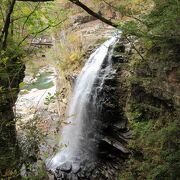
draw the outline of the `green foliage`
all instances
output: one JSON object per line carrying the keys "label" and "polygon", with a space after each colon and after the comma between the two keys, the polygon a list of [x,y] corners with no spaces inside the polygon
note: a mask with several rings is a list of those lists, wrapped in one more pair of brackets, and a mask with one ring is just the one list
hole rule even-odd
{"label": "green foliage", "polygon": [[[18,51],[17,47],[21,46],[21,49],[26,49],[27,51],[28,47],[27,44],[31,42],[33,38],[42,37],[42,35],[46,35],[51,32],[53,26],[54,27],[60,27],[61,23],[62,22],[67,18],[68,10],[61,7],[61,4],[57,3],[44,3],[24,2],[16,1],[13,11],[10,18],[10,25],[8,31],[7,48],[11,48],[14,49],[14,52]],[[4,0],[0,2],[0,11],[1,9],[0,18],[0,29],[2,29],[5,23],[6,15],[7,17],[7,12],[10,2],[11,1],[9,1]]]}
{"label": "green foliage", "polygon": [[[122,179],[176,179],[179,175],[178,173],[180,153],[178,149],[178,139],[179,135],[178,122],[178,116],[175,112],[169,115],[167,111],[160,117],[145,118],[144,113],[150,114],[162,113],[161,109],[141,103],[134,103],[126,114],[129,118],[133,132],[134,139],[130,142],[129,146],[134,153],[132,158],[128,163],[128,167],[122,175]],[[0,79],[1,83],[0,92],[7,96],[0,96],[0,103],[4,105],[9,103],[13,104],[19,90],[24,84],[19,82],[19,75],[18,71],[23,68],[21,58],[27,55],[28,43],[34,38],[42,35],[46,35],[51,32],[48,28],[58,26],[59,22],[67,18],[69,11],[59,4],[55,3],[41,3],[19,2],[17,1],[12,15],[8,39],[8,45],[6,51],[0,51]],[[179,30],[180,0],[136,0],[110,1],[106,0],[118,9],[124,21],[119,23],[119,27],[124,34],[136,36],[145,42],[145,46],[149,49],[155,46],[178,46],[180,38]],[[79,68],[85,53],[81,39],[77,34],[68,32],[69,34],[65,36],[65,41],[61,40],[57,45],[58,49],[54,58],[62,71],[67,72],[75,71]],[[26,143],[21,146],[26,152],[24,156],[29,156],[28,152],[31,152],[36,158],[38,151],[38,145],[44,137],[44,134],[37,129],[37,116],[33,120],[25,125],[21,124],[21,128],[26,131]],[[5,18],[8,7],[9,1],[5,0],[1,0],[0,4],[1,8],[0,19],[0,29],[3,28]],[[102,6],[102,1],[93,1],[93,3],[87,1],[87,4],[97,9]],[[45,101],[47,105],[52,101],[54,101],[56,97],[49,94]],[[12,170],[8,172],[12,176],[18,172]],[[150,81],[140,79],[146,86]],[[7,122],[7,128],[14,122]],[[101,8],[104,14],[105,8]],[[17,77],[14,84],[14,77]],[[77,13],[73,8],[73,13]],[[103,39],[98,42],[102,43]],[[113,6],[108,9],[113,9]],[[83,12],[79,10],[78,12]]]}
{"label": "green foliage", "polygon": [[51,61],[55,61],[57,65],[62,72],[69,73],[69,72],[72,73],[72,71],[80,67],[80,65],[83,59],[85,50],[83,46],[83,43],[81,37],[78,33],[74,32],[69,33],[65,34],[64,35],[64,36],[62,40],[61,39],[59,43],[57,43],[56,48],[57,48],[55,52],[53,48],[51,54],[51,59],[53,56],[53,60]]}
{"label": "green foliage", "polygon": [[172,39],[174,35],[175,37],[180,34],[179,33],[178,28],[179,28],[179,24],[177,23],[180,15],[180,2],[176,0],[166,0],[162,1],[154,0],[155,6],[155,7],[152,12],[148,15],[146,21],[148,22],[151,33],[157,35],[161,35],[166,38],[172,36]]}
{"label": "green foliage", "polygon": [[[119,11],[123,13],[121,14],[124,16],[129,17],[129,19],[123,22],[119,22],[119,28],[124,31],[123,32],[124,34],[128,34],[133,35],[139,38],[144,41],[148,48],[150,48],[155,45],[162,46],[170,46],[179,44],[180,36],[179,32],[180,26],[178,22],[179,21],[180,11],[180,1],[176,0],[165,0],[161,1],[157,0],[149,1],[142,1],[144,2],[131,0],[121,5],[120,4]],[[149,43],[150,44],[152,45],[149,47]]]}
{"label": "green foliage", "polygon": [[44,104],[47,105],[51,104],[49,103],[54,103],[57,99],[60,94],[61,93],[57,92],[53,95],[50,93],[48,93],[48,95],[45,99],[45,100]]}
{"label": "green foliage", "polygon": [[179,142],[178,138],[180,134],[179,127],[179,118],[178,111],[172,113],[164,112],[164,115],[160,115],[157,119],[142,119],[142,109],[140,106],[136,106],[129,109],[128,117],[130,121],[133,132],[133,139],[129,142],[129,147],[132,151],[132,156],[128,162],[127,167],[120,176],[120,179],[126,179],[124,180],[131,179],[176,179],[180,176],[178,170],[180,167],[180,159]]}
{"label": "green foliage", "polygon": [[98,39],[95,44],[100,45],[104,43],[107,39],[108,38],[103,37],[99,39]]}

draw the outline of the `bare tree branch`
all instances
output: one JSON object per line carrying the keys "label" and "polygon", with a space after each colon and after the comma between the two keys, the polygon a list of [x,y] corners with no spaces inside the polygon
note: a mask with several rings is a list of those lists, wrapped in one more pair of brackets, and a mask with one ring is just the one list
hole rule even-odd
{"label": "bare tree branch", "polygon": [[[68,0],[71,2],[75,4],[83,9],[89,14],[95,17],[105,23],[116,28],[118,28],[118,24],[115,23],[110,20],[109,20],[105,18],[99,14],[93,11],[88,7],[84,4],[82,3],[78,0]],[[130,39],[125,35],[124,34],[125,39],[129,42],[130,42],[132,46],[142,59],[144,60],[144,58],[138,50]]]}
{"label": "bare tree branch", "polygon": [[[111,4],[105,0],[102,0],[103,2],[115,10],[119,12],[119,9]],[[139,22],[143,24],[145,24],[145,22],[144,22],[140,19],[136,17],[129,15],[125,15],[128,17],[138,21]]]}
{"label": "bare tree branch", "polygon": [[36,32],[29,34],[28,34],[19,42],[18,46],[20,46],[30,35],[34,35],[34,37],[32,38],[34,38],[39,34],[50,28],[55,27],[64,22],[68,19],[66,17],[65,19],[61,21],[54,25],[49,25],[42,29]]}
{"label": "bare tree branch", "polygon": [[75,4],[83,9],[89,14],[100,20],[105,23],[116,28],[118,27],[118,24],[115,23],[110,20],[107,19],[101,15],[95,12],[88,7],[84,4],[82,3],[78,0],[68,0],[71,2]]}

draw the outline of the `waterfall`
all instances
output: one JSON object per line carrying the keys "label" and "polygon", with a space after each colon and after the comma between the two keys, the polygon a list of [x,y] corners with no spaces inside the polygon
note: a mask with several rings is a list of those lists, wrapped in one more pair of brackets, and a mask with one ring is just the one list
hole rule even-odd
{"label": "waterfall", "polygon": [[118,36],[114,36],[101,45],[95,52],[91,54],[76,81],[70,106],[68,114],[67,124],[62,131],[60,143],[63,147],[55,156],[48,161],[47,165],[48,169],[54,170],[60,165],[66,162],[74,163],[89,160],[87,161],[92,161],[96,159],[95,153],[97,146],[98,133],[94,132],[99,129],[98,126],[98,111],[100,111],[100,103],[97,102],[98,91],[102,88],[105,77],[109,74],[112,69],[111,58],[114,46],[118,40]]}

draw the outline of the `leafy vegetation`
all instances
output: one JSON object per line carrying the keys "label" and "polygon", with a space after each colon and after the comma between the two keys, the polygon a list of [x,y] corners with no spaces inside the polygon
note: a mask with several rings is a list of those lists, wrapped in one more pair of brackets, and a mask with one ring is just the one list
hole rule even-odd
{"label": "leafy vegetation", "polygon": [[180,27],[178,20],[180,9],[179,10],[180,4],[180,2],[175,0],[166,0],[160,1],[156,0],[150,1],[134,1],[132,0],[130,4],[131,4],[130,7],[127,5],[129,2],[122,6],[122,4],[120,10],[124,9],[123,14],[134,17],[132,18],[134,19],[119,23],[119,28],[122,29],[125,34],[128,34],[133,35],[139,38],[145,42],[144,46],[146,43],[148,48],[151,43],[151,47],[160,45],[161,46],[165,46],[179,45],[179,34],[178,30]]}
{"label": "leafy vegetation", "polygon": [[[0,122],[1,126],[0,133],[0,152],[1,156],[0,169],[0,178],[6,179],[13,177],[19,178],[20,160],[20,151],[19,146],[17,142],[16,135],[16,118],[13,112],[13,107],[16,101],[19,90],[19,85],[22,81],[24,77],[25,65],[24,66],[25,56],[29,62],[30,55],[36,50],[29,45],[34,38],[38,38],[43,35],[52,27],[56,27],[60,25],[62,21],[64,21],[66,17],[66,13],[59,7],[57,12],[55,8],[54,4],[47,3],[43,4],[41,3],[21,2],[13,0],[8,1],[6,0],[2,0],[0,3],[0,29],[2,30],[0,34]],[[36,138],[35,133],[36,131],[32,129],[36,126],[29,126],[30,135],[36,139],[31,139],[31,143],[35,143],[40,139]],[[47,13],[51,15],[47,16]],[[31,131],[34,131],[33,135]]]}
{"label": "leafy vegetation", "polygon": [[70,72],[75,68],[77,67],[79,63],[83,60],[83,57],[84,51],[82,43],[81,38],[77,33],[73,33],[73,32],[64,36],[65,40],[60,42],[58,45],[58,54],[56,54],[56,60],[58,64],[60,69],[63,71],[70,71]]}
{"label": "leafy vegetation", "polygon": [[[137,1],[130,1],[132,2],[146,10],[143,13],[136,11],[137,7],[133,5],[134,10],[130,7],[126,6],[125,11],[128,15],[132,15],[138,19],[128,20],[119,24],[119,27],[123,29],[123,31],[127,37],[130,35],[139,41],[134,44],[140,51],[143,56],[143,60],[135,51],[130,61],[129,66],[132,76],[126,81],[133,93],[136,94],[131,95],[125,111],[130,123],[133,134],[133,139],[128,143],[132,153],[129,160],[125,166],[124,170],[120,174],[119,179],[129,180],[134,179],[177,179],[180,175],[178,170],[179,168],[179,135],[179,109],[177,103],[167,102],[174,97],[165,95],[168,91],[164,86],[162,82],[167,83],[167,79],[166,75],[162,76],[160,74],[167,71],[172,71],[173,67],[179,66],[177,62],[179,58],[178,52],[179,46],[179,24],[178,22],[180,2],[175,0],[170,1],[168,0],[158,1],[154,0],[152,5],[147,8],[143,8],[144,4],[136,4]],[[171,88],[170,93],[176,93]],[[161,65],[161,69],[157,67]],[[163,70],[163,68],[167,68],[167,70]],[[173,104],[171,105],[165,105],[166,104]],[[169,83],[167,86],[171,86]],[[179,86],[177,84],[173,86]]]}
{"label": "leafy vegetation", "polygon": [[[38,3],[1,0],[0,5],[0,28],[2,31],[0,35],[0,120],[2,127],[0,130],[0,145],[6,145],[0,152],[6,158],[1,158],[0,167],[0,176],[19,176],[19,171],[14,168],[18,162],[19,157],[16,139],[14,116],[12,112],[12,107],[15,103],[21,82],[24,76],[24,63],[30,59],[31,55],[36,49],[29,45],[33,40],[45,35],[52,34],[61,39],[56,43],[56,49],[48,54],[55,63],[58,69],[62,72],[66,78],[71,74],[80,68],[88,49],[84,46],[81,35],[68,29],[72,26],[72,21],[67,17],[83,13],[81,3],[78,9],[69,2],[72,2],[78,5],[80,1],[62,1],[46,3]],[[153,67],[147,76],[146,72],[142,75],[140,72],[143,68],[153,66],[163,66],[161,73],[166,67],[176,63],[179,57],[178,52],[180,44],[180,35],[179,31],[180,27],[179,19],[180,13],[180,0],[128,0],[116,1],[106,0],[94,0],[90,1],[81,1],[91,9],[90,14],[94,15],[104,22],[118,28],[123,31],[124,38],[128,40],[140,57],[133,56],[128,67],[134,76],[126,83],[133,89],[133,84],[140,84],[149,94],[144,96],[156,97],[152,88],[156,89],[154,82],[159,83],[168,81],[164,79],[157,78],[159,72],[157,67]],[[132,151],[132,156],[125,166],[125,170],[120,174],[120,179],[178,179],[179,160],[180,155],[178,138],[179,136],[179,112],[178,105],[173,109],[169,106],[165,108],[163,103],[159,107],[149,101],[140,102],[136,99],[131,98],[126,108],[126,114],[129,120],[133,133],[133,139],[129,142],[129,147]],[[37,149],[37,144],[40,140],[40,136],[36,137],[37,129],[33,129],[35,126],[31,124],[25,128],[29,130],[28,135],[31,140],[33,149]],[[50,95],[46,100],[48,102],[54,100],[54,97]],[[61,36],[57,36],[61,27],[64,34]],[[172,97],[168,98],[173,101],[176,94]],[[163,94],[166,91],[157,90]],[[168,76],[166,71],[163,76]],[[99,43],[104,41],[103,37]],[[134,44],[134,39],[138,40]],[[166,66],[161,65],[165,62]],[[53,32],[50,28],[54,28]],[[6,115],[11,112],[9,116]],[[10,133],[6,133],[10,130]]]}
{"label": "leafy vegetation", "polygon": [[[175,179],[180,176],[178,171],[179,167],[179,152],[178,147],[179,141],[178,143],[179,130],[178,125],[179,127],[179,117],[178,112],[164,112],[161,108],[162,113],[158,118],[154,119],[146,119],[142,118],[142,108],[135,107],[134,112],[131,106],[131,113],[128,115],[133,132],[133,140],[130,140],[129,147],[132,151],[132,155],[126,166],[128,168],[124,170],[124,172],[120,175],[120,179]],[[150,114],[151,109],[149,109],[147,113]]]}

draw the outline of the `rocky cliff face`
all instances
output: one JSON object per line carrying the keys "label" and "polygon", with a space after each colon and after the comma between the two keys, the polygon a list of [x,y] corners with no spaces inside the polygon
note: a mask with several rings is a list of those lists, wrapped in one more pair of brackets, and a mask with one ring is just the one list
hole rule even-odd
{"label": "rocky cliff face", "polygon": [[18,148],[16,138],[16,133],[14,116],[13,107],[15,104],[19,90],[19,83],[23,81],[25,67],[20,60],[16,59],[12,59],[5,62],[1,62],[0,67],[0,75],[1,73],[0,80],[0,122],[1,126],[0,131],[0,155],[1,153],[0,162],[0,174],[1,176],[5,173],[7,169],[10,169],[16,167],[18,160]]}
{"label": "rocky cliff face", "polygon": [[100,118],[100,125],[101,131],[100,140],[98,144],[98,161],[94,164],[90,164],[84,167],[79,167],[77,172],[73,172],[66,168],[57,170],[62,176],[57,175],[57,179],[104,179],[117,179],[118,177],[126,179],[144,179],[173,178],[177,178],[178,146],[178,137],[179,105],[180,103],[179,98],[180,86],[179,79],[180,79],[178,47],[172,49],[167,51],[167,48],[153,48],[147,53],[143,54],[144,50],[139,51],[145,56],[143,60],[136,51],[132,49],[130,44],[123,38],[116,46],[112,58],[114,71],[106,77],[103,89],[99,91],[99,102],[102,102],[102,106]]}
{"label": "rocky cliff face", "polygon": [[[125,55],[125,61],[121,61],[121,53],[116,54],[117,59],[120,70],[119,78],[120,86],[120,96],[121,108],[130,125],[133,135],[133,139],[129,143],[129,147],[131,152],[130,159],[127,164],[124,165],[124,172],[120,174],[120,178],[131,179],[140,179],[177,178],[177,164],[179,151],[178,150],[178,128],[180,113],[179,114],[180,94],[180,78],[179,47],[153,47],[148,53],[143,48],[140,52],[144,55],[144,60],[133,50]],[[127,48],[127,43],[125,40],[124,44]]]}

